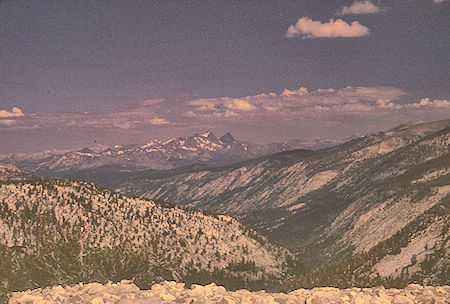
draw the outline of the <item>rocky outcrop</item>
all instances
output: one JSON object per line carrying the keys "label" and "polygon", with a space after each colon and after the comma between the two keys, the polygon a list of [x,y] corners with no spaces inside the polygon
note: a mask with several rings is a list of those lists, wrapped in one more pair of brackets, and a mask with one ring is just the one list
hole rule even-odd
{"label": "rocky outcrop", "polygon": [[305,289],[299,289],[286,294],[282,293],[267,293],[263,291],[253,292],[243,289],[235,291],[227,291],[224,287],[211,284],[206,286],[192,285],[190,289],[186,288],[183,283],[165,282],[153,285],[150,290],[141,290],[130,281],[125,281],[115,284],[109,283],[102,285],[98,283],[82,284],[64,287],[58,286],[15,293],[10,300],[10,304],[29,303],[90,303],[94,304],[105,303],[121,303],[125,304],[152,303],[243,303],[281,303],[330,304],[344,303],[361,304],[428,304],[432,303],[439,304],[450,303],[450,286],[431,287],[412,284],[403,289],[386,289],[382,287],[370,288],[360,288],[340,289],[329,287],[314,288],[309,290]]}

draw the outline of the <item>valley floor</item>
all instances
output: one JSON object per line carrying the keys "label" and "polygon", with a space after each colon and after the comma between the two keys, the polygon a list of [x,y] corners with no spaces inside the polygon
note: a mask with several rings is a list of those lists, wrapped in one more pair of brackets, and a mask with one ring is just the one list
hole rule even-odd
{"label": "valley floor", "polygon": [[384,287],[339,289],[330,287],[307,289],[298,289],[287,294],[281,293],[266,293],[265,291],[251,292],[247,290],[228,291],[223,287],[212,284],[204,286],[194,285],[188,290],[183,283],[178,283],[166,281],[160,284],[154,284],[150,290],[141,290],[131,282],[123,280],[119,283],[102,285],[98,283],[82,284],[71,286],[59,286],[14,293],[9,304],[28,303],[89,303],[96,304],[119,303],[123,304],[164,303],[234,303],[238,304],[279,303],[291,304],[304,303],[329,304],[345,303],[350,304],[428,304],[432,303],[439,304],[450,303],[450,286],[433,287],[429,286],[424,287],[416,284],[409,285],[403,289],[384,289]]}

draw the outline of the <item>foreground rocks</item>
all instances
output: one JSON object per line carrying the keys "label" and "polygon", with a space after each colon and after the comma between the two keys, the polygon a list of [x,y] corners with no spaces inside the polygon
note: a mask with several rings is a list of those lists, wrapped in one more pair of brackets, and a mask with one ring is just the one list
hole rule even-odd
{"label": "foreground rocks", "polygon": [[314,288],[310,290],[304,289],[298,289],[287,294],[281,293],[266,293],[265,291],[251,292],[247,290],[227,291],[224,287],[211,284],[206,286],[194,285],[189,289],[185,288],[184,283],[166,282],[152,286],[151,290],[141,290],[131,282],[124,280],[117,284],[109,283],[105,285],[97,283],[81,284],[65,287],[59,286],[14,293],[9,303],[13,304],[20,303],[87,303],[98,304],[117,303],[124,304],[165,303],[207,303],[240,304],[274,303],[295,304],[299,303],[312,304],[333,304],[337,303],[366,304],[450,304],[450,286],[426,287],[415,284],[410,285],[403,289],[386,289],[382,287],[370,288],[353,288],[341,290],[336,288],[328,287]]}

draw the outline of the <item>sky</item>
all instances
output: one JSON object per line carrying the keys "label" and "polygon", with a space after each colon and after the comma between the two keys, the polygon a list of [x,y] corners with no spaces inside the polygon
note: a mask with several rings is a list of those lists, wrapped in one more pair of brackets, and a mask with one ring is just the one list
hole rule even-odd
{"label": "sky", "polygon": [[210,130],[219,136],[229,131],[238,139],[258,143],[281,142],[293,139],[337,139],[388,129],[402,123],[418,120],[431,121],[450,118],[450,0],[407,0],[319,1],[315,0],[281,1],[186,1],[42,0],[36,1],[0,0],[0,154],[37,152],[52,149],[76,149],[84,146],[145,143],[152,139],[185,136]]}

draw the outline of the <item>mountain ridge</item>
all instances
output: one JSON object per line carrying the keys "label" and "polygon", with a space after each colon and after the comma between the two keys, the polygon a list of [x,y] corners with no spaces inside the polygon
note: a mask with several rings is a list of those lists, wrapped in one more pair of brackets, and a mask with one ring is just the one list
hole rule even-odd
{"label": "mountain ridge", "polygon": [[[418,123],[372,134],[335,147],[303,154],[295,150],[267,156],[226,167],[164,177],[136,180],[123,184],[118,190],[144,197],[160,198],[203,210],[235,216],[247,224],[291,249],[305,255],[307,263],[315,265],[337,261],[349,256],[370,250],[379,243],[390,238],[429,209],[439,205],[447,206],[450,181],[450,160],[449,156],[450,132],[450,120],[431,123]],[[443,220],[436,218],[436,225],[444,229]]]}
{"label": "mountain ridge", "polygon": [[40,154],[34,155],[14,155],[4,158],[0,161],[12,164],[25,170],[49,177],[64,177],[75,173],[80,170],[93,169],[106,166],[117,166],[117,170],[137,171],[148,170],[171,170],[196,165],[222,166],[265,155],[293,149],[285,143],[277,143],[261,145],[235,140],[229,131],[218,139],[212,131],[197,133],[191,136],[173,138],[166,140],[154,139],[143,145],[118,145],[97,151],[88,147],[60,154],[55,154],[42,158]]}
{"label": "mountain ridge", "polygon": [[[272,243],[252,229],[246,227],[233,218],[222,215],[206,215],[198,211],[183,208],[163,202],[129,197],[99,187],[91,183],[80,181],[36,177],[30,180],[25,172],[21,179],[1,179],[0,186],[0,258],[0,282],[7,282],[12,290],[23,290],[37,285],[42,287],[57,284],[72,284],[94,280],[100,282],[135,278],[140,285],[145,286],[166,279],[208,283],[217,280],[232,287],[238,284],[252,286],[264,286],[274,278],[284,278],[289,272],[287,265],[293,261],[293,256],[285,249]],[[12,166],[8,165],[9,170],[16,171]]]}

